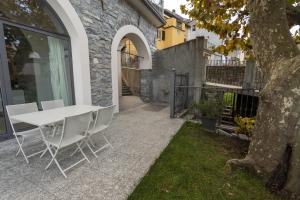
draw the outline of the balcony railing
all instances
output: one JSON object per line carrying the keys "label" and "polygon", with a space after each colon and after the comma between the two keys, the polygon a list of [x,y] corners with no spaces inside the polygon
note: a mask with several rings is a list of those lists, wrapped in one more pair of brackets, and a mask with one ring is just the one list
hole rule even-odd
{"label": "balcony railing", "polygon": [[122,67],[126,67],[130,68],[139,69],[140,67],[141,58],[142,60],[143,58],[143,57],[132,54],[125,52],[121,52],[121,61]]}

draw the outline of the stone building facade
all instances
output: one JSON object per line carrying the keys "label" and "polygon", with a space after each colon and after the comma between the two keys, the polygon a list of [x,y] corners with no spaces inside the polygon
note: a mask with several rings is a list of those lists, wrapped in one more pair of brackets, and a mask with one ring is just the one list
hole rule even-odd
{"label": "stone building facade", "polygon": [[[70,0],[70,2],[76,11],[82,22],[88,37],[91,81],[91,87],[92,103],[96,105],[101,105],[103,106],[112,104],[112,82],[111,59],[111,45],[114,37],[120,28],[126,25],[132,25],[140,29],[146,38],[152,53],[156,50],[155,44],[157,28],[150,21],[146,19],[134,8],[124,0],[108,0],[104,1],[96,0]],[[149,100],[149,85],[145,84],[141,91],[148,91],[148,93],[142,92],[142,98],[145,100]]]}

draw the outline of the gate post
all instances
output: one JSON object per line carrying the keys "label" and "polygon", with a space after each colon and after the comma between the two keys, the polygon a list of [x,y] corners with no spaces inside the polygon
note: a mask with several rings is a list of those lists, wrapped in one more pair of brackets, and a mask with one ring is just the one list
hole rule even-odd
{"label": "gate post", "polygon": [[175,98],[176,92],[176,69],[174,68],[172,68],[170,79],[171,83],[170,81],[170,98],[169,96],[170,100],[170,118],[175,118],[175,100],[176,96]]}

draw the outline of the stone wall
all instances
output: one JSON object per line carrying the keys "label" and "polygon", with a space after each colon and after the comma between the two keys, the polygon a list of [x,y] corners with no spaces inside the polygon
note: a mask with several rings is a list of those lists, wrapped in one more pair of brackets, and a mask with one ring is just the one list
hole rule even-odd
{"label": "stone wall", "polygon": [[198,84],[198,79],[202,79],[203,75],[200,71],[205,69],[205,62],[203,57],[204,45],[205,39],[202,37],[193,40],[162,50],[158,51],[154,54],[153,65],[153,100],[157,102],[162,102],[169,103],[169,98],[171,83],[171,72],[173,68],[176,70],[176,73],[189,73],[189,85],[193,85]]}
{"label": "stone wall", "polygon": [[126,25],[133,25],[139,28],[145,36],[150,46],[152,53],[155,51],[156,28],[142,17],[138,12],[123,0],[111,0],[103,1],[103,7],[100,0],[70,0],[70,1],[78,14],[84,26],[88,36],[89,41],[90,57],[92,101],[93,105],[100,105],[104,106],[112,104],[112,91],[111,68],[111,45],[116,32],[122,27]]}
{"label": "stone wall", "polygon": [[140,95],[141,99],[145,102],[151,102],[153,99],[153,75],[152,70],[141,70],[141,82]]}

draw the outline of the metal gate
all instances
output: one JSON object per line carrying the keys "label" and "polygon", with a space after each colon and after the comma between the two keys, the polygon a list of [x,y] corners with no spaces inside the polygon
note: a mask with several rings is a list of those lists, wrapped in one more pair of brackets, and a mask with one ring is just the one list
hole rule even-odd
{"label": "metal gate", "polygon": [[176,73],[176,71],[173,71],[172,84],[171,84],[173,87],[171,97],[171,101],[173,101],[173,103],[171,103],[171,117],[174,117],[175,113],[178,113],[182,111],[183,110],[188,108],[188,96],[189,98],[188,88],[185,86],[189,85],[189,73]]}

